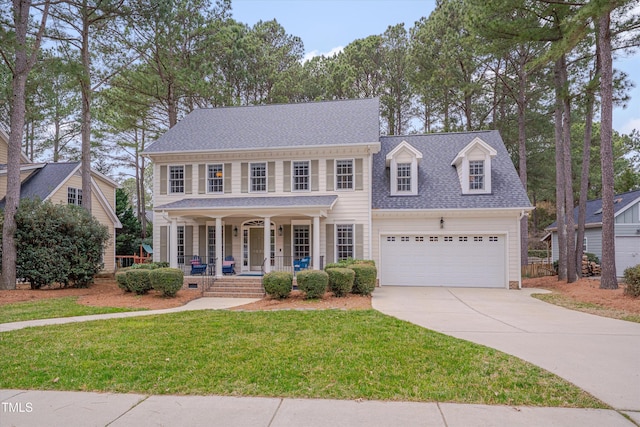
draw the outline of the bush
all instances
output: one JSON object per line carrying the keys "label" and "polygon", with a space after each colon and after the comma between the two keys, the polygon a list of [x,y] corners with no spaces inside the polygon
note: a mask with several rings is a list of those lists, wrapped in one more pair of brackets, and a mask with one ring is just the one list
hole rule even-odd
{"label": "bush", "polygon": [[152,262],[150,263],[146,263],[134,264],[129,267],[131,269],[140,269],[153,270],[161,268],[168,268],[170,263],[166,262]]}
{"label": "bush", "polygon": [[355,272],[351,269],[347,268],[331,268],[326,271],[328,275],[329,281],[329,287],[336,297],[342,297],[346,295],[352,291],[355,276]]}
{"label": "bush", "polygon": [[292,273],[286,272],[271,272],[264,275],[262,281],[266,293],[272,297],[283,299],[288,297],[292,290],[293,278]]}
{"label": "bush", "polygon": [[126,279],[127,285],[130,291],[135,293],[139,295],[145,294],[152,289],[150,278],[150,270],[142,269],[134,269],[126,271]]}
{"label": "bush", "polygon": [[184,280],[183,279],[183,273],[180,269],[170,268],[161,268],[157,269],[152,269],[149,274],[151,286],[156,290],[162,292],[162,295],[166,297],[175,297],[176,293],[182,288]]}
{"label": "bush", "polygon": [[377,270],[375,266],[368,264],[354,264],[348,267],[354,271],[355,275],[352,292],[356,294],[367,295],[371,295],[376,285],[377,274]]}
{"label": "bush", "polygon": [[587,257],[588,262],[593,262],[597,264],[600,264],[600,260],[599,259],[595,254],[591,253],[586,253],[585,251],[584,255],[588,256]]}
{"label": "bush", "polygon": [[625,294],[635,298],[640,296],[640,265],[636,265],[636,266],[625,269],[624,274],[624,282],[626,283]]}
{"label": "bush", "polygon": [[366,264],[370,265],[375,266],[375,261],[373,260],[347,258],[338,262],[334,263],[329,263],[324,267],[325,271],[332,268],[350,268],[351,265],[358,264]]}
{"label": "bush", "polygon": [[131,292],[131,291],[129,287],[127,278],[126,271],[122,271],[116,273],[115,277],[118,287],[122,289],[126,292]]}
{"label": "bush", "polygon": [[323,296],[327,289],[329,278],[326,272],[318,270],[306,270],[298,273],[296,277],[297,277],[298,288],[305,293],[305,299],[310,299],[319,298]]}

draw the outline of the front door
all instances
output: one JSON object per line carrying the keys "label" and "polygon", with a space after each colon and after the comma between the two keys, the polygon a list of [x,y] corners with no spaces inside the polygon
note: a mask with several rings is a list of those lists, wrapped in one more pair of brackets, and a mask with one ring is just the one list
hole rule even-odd
{"label": "front door", "polygon": [[250,271],[260,271],[262,267],[264,260],[264,230],[261,228],[250,228],[249,233],[250,263]]}

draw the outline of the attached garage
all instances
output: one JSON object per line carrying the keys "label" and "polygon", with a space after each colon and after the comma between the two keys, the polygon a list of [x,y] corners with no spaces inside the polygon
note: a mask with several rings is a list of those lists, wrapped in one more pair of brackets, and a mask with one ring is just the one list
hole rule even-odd
{"label": "attached garage", "polygon": [[624,275],[624,270],[630,267],[640,264],[640,238],[637,236],[617,236],[615,239],[615,254],[617,275],[620,276]]}
{"label": "attached garage", "polygon": [[506,257],[506,236],[498,234],[459,234],[455,235],[421,234],[392,234],[380,236],[380,285],[385,286],[442,286],[507,288]]}

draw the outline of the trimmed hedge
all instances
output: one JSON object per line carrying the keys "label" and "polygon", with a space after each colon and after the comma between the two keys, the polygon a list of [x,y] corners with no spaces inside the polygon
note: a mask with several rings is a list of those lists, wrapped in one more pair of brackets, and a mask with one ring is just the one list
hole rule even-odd
{"label": "trimmed hedge", "polygon": [[152,269],[149,273],[151,286],[156,290],[162,292],[162,295],[166,297],[175,297],[176,293],[183,287],[183,273],[180,269],[170,268],[159,268],[157,269]]}
{"label": "trimmed hedge", "polygon": [[277,271],[275,272],[266,273],[263,277],[262,282],[266,293],[272,297],[283,299],[288,297],[292,291],[293,281],[293,274],[288,272],[281,272]]}
{"label": "trimmed hedge", "polygon": [[350,293],[353,287],[355,276],[355,272],[349,268],[331,268],[326,270],[329,280],[329,287],[336,297],[343,297]]}
{"label": "trimmed hedge", "polygon": [[128,282],[126,272],[127,271],[120,271],[115,274],[115,277],[118,287],[126,292],[131,292],[130,287],[129,289]]}
{"label": "trimmed hedge", "polygon": [[326,271],[332,268],[348,268],[355,264],[365,264],[375,266],[375,260],[357,259],[348,258],[334,263],[329,263],[325,266],[324,270]]}
{"label": "trimmed hedge", "polygon": [[126,271],[126,279],[127,285],[130,291],[135,293],[139,295],[145,294],[152,289],[150,278],[150,270],[144,269],[134,269]]}
{"label": "trimmed hedge", "polygon": [[625,269],[624,274],[624,281],[626,285],[624,293],[630,296],[635,298],[640,296],[640,265],[636,265],[636,266]]}
{"label": "trimmed hedge", "polygon": [[298,273],[296,277],[297,277],[298,288],[305,293],[305,299],[313,299],[322,297],[327,289],[329,278],[328,274],[326,272],[318,270],[305,270]]}
{"label": "trimmed hedge", "polygon": [[355,275],[353,286],[352,293],[363,295],[371,295],[376,285],[377,274],[377,270],[375,266],[368,264],[352,264],[349,268],[354,271]]}
{"label": "trimmed hedge", "polygon": [[134,264],[129,267],[129,269],[141,269],[152,270],[162,268],[168,268],[170,263],[166,262],[152,262],[150,263],[146,263]]}

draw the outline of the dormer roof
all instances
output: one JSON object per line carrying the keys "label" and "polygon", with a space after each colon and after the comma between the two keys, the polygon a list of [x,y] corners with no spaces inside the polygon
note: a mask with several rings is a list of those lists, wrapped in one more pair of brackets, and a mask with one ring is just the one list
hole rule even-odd
{"label": "dormer roof", "polygon": [[457,167],[468,154],[478,147],[492,158],[496,156],[498,152],[494,148],[478,137],[476,137],[461,150],[457,154],[453,161],[452,160],[451,165]]}
{"label": "dormer roof", "polygon": [[403,141],[399,144],[392,150],[386,155],[386,166],[388,167],[392,159],[398,154],[403,151],[408,151],[414,157],[419,160],[423,158],[422,152],[421,152],[406,141]]}

